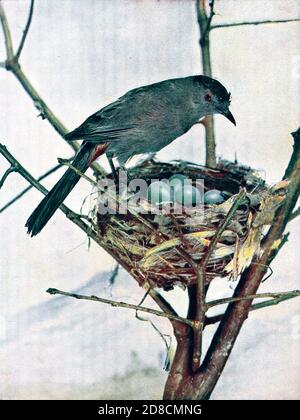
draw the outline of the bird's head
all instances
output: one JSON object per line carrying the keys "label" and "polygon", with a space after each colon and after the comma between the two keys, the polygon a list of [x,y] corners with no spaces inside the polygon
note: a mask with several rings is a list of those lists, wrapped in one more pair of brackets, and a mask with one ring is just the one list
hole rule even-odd
{"label": "bird's head", "polygon": [[205,115],[218,114],[218,113],[223,115],[236,126],[236,122],[229,108],[231,100],[231,95],[222,84],[218,81],[209,77],[205,76],[195,76],[194,80],[197,86],[198,84],[197,95],[197,102],[201,104],[205,113]]}

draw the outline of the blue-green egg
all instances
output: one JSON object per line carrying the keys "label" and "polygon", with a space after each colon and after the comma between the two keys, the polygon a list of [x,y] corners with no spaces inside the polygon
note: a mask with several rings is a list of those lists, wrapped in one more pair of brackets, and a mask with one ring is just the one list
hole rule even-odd
{"label": "blue-green egg", "polygon": [[174,174],[168,180],[170,185],[174,185],[174,188],[177,185],[181,184],[181,185],[186,181],[184,180],[188,180],[189,178],[182,174]]}
{"label": "blue-green egg", "polygon": [[175,174],[169,178],[169,183],[171,190],[171,196],[172,200],[178,202],[176,203],[182,204],[186,206],[190,206],[200,204],[202,201],[202,197],[200,191],[192,185],[192,180],[184,175],[180,174]]}
{"label": "blue-green egg", "polygon": [[212,205],[213,204],[220,204],[225,201],[225,199],[221,192],[222,191],[220,191],[216,189],[215,189],[207,191],[204,195],[204,203]]}
{"label": "blue-green egg", "polygon": [[148,201],[153,205],[157,205],[171,201],[171,195],[170,188],[167,183],[160,181],[155,181],[150,184],[147,191]]}
{"label": "blue-green egg", "polygon": [[202,199],[200,191],[196,188],[189,184],[186,184],[181,188],[174,189],[174,197],[175,201],[186,206],[190,206],[194,205],[194,206],[202,203]]}
{"label": "blue-green egg", "polygon": [[[185,176],[181,174],[176,174],[172,176],[168,180],[171,191],[171,197],[172,201],[177,201],[182,204],[183,200],[182,199],[184,187],[186,185],[191,185],[191,180]],[[176,200],[175,195],[175,193],[177,198]]]}

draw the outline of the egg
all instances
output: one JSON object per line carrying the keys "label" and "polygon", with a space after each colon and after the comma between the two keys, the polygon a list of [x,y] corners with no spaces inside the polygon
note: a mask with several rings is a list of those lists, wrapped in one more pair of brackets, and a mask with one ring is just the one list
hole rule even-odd
{"label": "egg", "polygon": [[155,181],[150,184],[147,191],[148,201],[153,205],[157,205],[163,203],[172,201],[171,200],[171,193],[170,188],[167,183],[160,181]]}
{"label": "egg", "polygon": [[202,197],[200,191],[196,188],[191,185],[188,184],[183,186],[183,188],[179,189],[180,188],[174,189],[174,197],[175,201],[185,206],[189,206],[196,205],[202,203]]}
{"label": "egg", "polygon": [[170,186],[171,184],[175,186],[177,184],[182,184],[186,181],[184,180],[189,180],[189,178],[184,175],[180,174],[175,174],[171,176],[168,181],[169,181]]}
{"label": "egg", "polygon": [[216,189],[215,189],[207,191],[204,195],[204,203],[207,204],[219,204],[225,201],[225,199],[221,192],[222,191],[220,191]]}
{"label": "egg", "polygon": [[[177,192],[177,196],[181,196],[179,195],[184,193],[183,192],[184,185],[188,185],[192,183],[190,179],[185,176],[181,174],[176,174],[172,176],[171,176],[168,181],[171,191],[171,197],[174,202],[175,200],[175,191]],[[180,204],[182,200],[183,199],[179,199]]]}
{"label": "egg", "polygon": [[169,178],[169,183],[171,191],[171,195],[172,201],[176,201],[177,203],[182,204],[186,206],[190,206],[195,205],[202,203],[202,196],[199,190],[192,186],[192,180],[184,175],[180,174],[175,174]]}

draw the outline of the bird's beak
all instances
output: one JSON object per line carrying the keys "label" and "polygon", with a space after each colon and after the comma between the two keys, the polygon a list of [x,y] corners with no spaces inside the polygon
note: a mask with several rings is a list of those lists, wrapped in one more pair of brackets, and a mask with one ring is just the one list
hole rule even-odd
{"label": "bird's beak", "polygon": [[227,110],[225,110],[227,111],[222,114],[231,122],[236,126],[236,122],[234,117],[230,111],[229,109]]}

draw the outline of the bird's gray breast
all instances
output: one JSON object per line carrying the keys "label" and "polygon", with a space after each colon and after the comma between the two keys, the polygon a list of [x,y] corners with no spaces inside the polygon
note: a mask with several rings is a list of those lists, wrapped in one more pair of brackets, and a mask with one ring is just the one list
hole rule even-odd
{"label": "bird's gray breast", "polygon": [[150,153],[157,152],[166,146],[186,131],[186,127],[181,124],[178,118],[174,118],[174,115],[162,114],[160,109],[154,109],[144,117],[142,122],[136,124],[121,140],[112,142],[109,147],[109,151],[113,153],[120,160],[124,162],[136,154]]}

